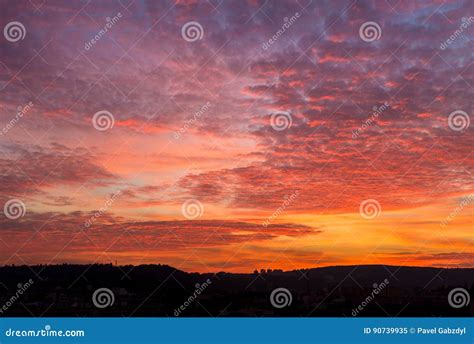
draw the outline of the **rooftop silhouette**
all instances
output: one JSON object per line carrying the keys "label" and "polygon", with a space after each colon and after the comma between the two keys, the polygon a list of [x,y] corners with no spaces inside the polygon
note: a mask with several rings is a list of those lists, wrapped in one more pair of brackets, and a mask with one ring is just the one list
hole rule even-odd
{"label": "rooftop silhouette", "polygon": [[[0,316],[113,316],[161,316],[196,316],[200,317],[237,316],[249,317],[254,316],[384,316],[470,316],[474,315],[472,303],[459,308],[451,307],[447,296],[455,288],[462,288],[471,296],[474,289],[474,269],[458,268],[453,269],[377,265],[342,266],[286,271],[265,269],[246,274],[220,272],[214,273],[188,273],[166,265],[115,266],[111,264],[99,265],[65,265],[5,266],[0,268],[0,304],[10,303]],[[108,300],[94,300],[105,288],[110,294]],[[283,289],[286,295],[274,296]],[[98,306],[94,301],[106,303]],[[17,295],[12,303],[11,297]]]}

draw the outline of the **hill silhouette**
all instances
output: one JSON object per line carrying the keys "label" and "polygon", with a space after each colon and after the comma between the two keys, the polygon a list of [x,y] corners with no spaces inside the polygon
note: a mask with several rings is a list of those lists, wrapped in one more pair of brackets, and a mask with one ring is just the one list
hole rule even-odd
{"label": "hill silhouette", "polygon": [[[449,292],[455,288],[464,288],[471,296],[474,289],[474,269],[460,268],[452,269],[377,265],[339,266],[289,271],[265,270],[248,274],[219,272],[215,273],[188,273],[166,265],[115,266],[111,264],[78,265],[64,264],[63,265],[11,266],[0,267],[0,316],[197,316],[201,317],[230,316],[349,316],[428,316],[470,316],[474,314],[472,302],[465,307],[455,308],[448,303]],[[94,303],[94,293],[105,287],[113,300],[105,300],[107,308]],[[285,288],[282,299],[273,299],[272,293],[280,288]]]}

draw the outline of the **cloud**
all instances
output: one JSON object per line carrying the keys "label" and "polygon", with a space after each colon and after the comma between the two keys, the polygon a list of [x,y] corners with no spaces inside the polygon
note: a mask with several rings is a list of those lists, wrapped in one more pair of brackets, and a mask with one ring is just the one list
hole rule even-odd
{"label": "cloud", "polygon": [[[28,200],[28,213],[54,215],[66,223],[69,231],[76,231],[85,213],[113,189],[125,187],[117,213],[97,224],[97,234],[104,243],[116,239],[124,252],[133,246],[114,233],[114,225],[125,227],[147,247],[160,239],[169,247],[193,246],[212,234],[219,219],[228,218],[222,231],[223,242],[242,243],[253,238],[275,242],[282,236],[310,229],[269,226],[258,231],[244,220],[273,214],[296,189],[300,192],[281,218],[356,213],[362,200],[377,199],[384,213],[436,205],[473,192],[474,124],[457,133],[448,126],[448,115],[458,109],[472,116],[470,97],[474,70],[470,61],[472,26],[444,50],[439,48],[456,30],[473,5],[467,0],[446,3],[442,1],[405,3],[358,1],[316,2],[290,1],[281,3],[259,0],[234,2],[177,1],[75,4],[64,1],[36,4],[26,1],[11,2],[4,11],[6,20],[20,20],[28,30],[25,39],[16,43],[1,41],[0,86],[0,201],[15,197]],[[172,220],[184,200],[195,198],[205,203],[209,222],[176,223]],[[92,116],[103,109],[113,114],[115,127],[101,133],[92,126]],[[181,37],[181,27],[189,21],[197,21],[203,26],[203,39],[191,43]],[[380,39],[370,43],[360,38],[359,29],[366,21],[375,21],[381,28]],[[278,132],[271,125],[272,115],[283,111],[291,116],[291,126]],[[88,50],[84,47],[119,11],[124,16]],[[17,115],[17,109],[31,101],[35,105],[4,135],[2,130]],[[197,110],[209,102],[210,109],[190,124]],[[83,235],[79,251],[84,252],[94,244]],[[284,25],[297,11],[301,16],[281,34]],[[436,220],[427,216],[420,219],[417,229]],[[54,231],[65,240],[68,234],[58,224]],[[265,50],[261,45],[275,36],[279,38]],[[177,140],[173,134],[185,127],[184,133]],[[164,234],[169,226],[176,228],[175,234]],[[374,111],[387,103],[387,107],[375,115]],[[219,246],[218,236],[209,242]],[[80,221],[69,216],[76,213]]]}
{"label": "cloud", "polygon": [[[289,223],[277,224],[271,224],[266,227],[259,223],[252,223],[239,221],[217,220],[187,221],[131,221],[105,212],[99,216],[94,216],[95,212],[87,213],[82,212],[64,213],[30,213],[16,222],[3,217],[0,218],[0,231],[2,251],[1,257],[5,265],[19,247],[13,243],[22,243],[20,248],[23,256],[43,262],[53,258],[56,253],[65,251],[64,254],[72,254],[78,257],[85,254],[89,251],[114,253],[134,251],[138,249],[145,253],[171,252],[177,254],[184,249],[193,249],[223,247],[234,244],[244,243],[248,241],[256,242],[263,242],[280,237],[301,237],[322,233],[319,229],[303,225]],[[90,226],[85,226],[85,222],[89,222]]]}
{"label": "cloud", "polygon": [[[49,188],[65,185],[90,185],[94,187],[107,185],[114,181],[115,176],[94,162],[94,158],[89,151],[80,148],[71,149],[59,144],[53,144],[48,147],[33,145],[3,144],[2,149],[7,154],[5,158],[0,159],[0,165],[3,172],[0,178],[0,192],[4,198],[16,196],[30,197],[46,193]],[[60,199],[65,200],[65,198],[55,198]]]}

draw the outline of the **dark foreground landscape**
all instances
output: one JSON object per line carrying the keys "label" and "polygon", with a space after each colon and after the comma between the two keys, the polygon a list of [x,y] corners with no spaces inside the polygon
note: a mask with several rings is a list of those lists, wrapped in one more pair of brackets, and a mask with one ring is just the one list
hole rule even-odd
{"label": "dark foreground landscape", "polygon": [[[474,308],[470,298],[474,291],[474,269],[451,269],[385,266],[379,265],[330,267],[291,271],[287,272],[264,270],[250,274],[219,273],[213,274],[188,273],[163,265],[116,266],[106,265],[7,266],[0,268],[0,316],[8,317],[23,316],[65,316],[78,317],[87,316],[140,317],[163,316],[206,317],[229,316],[242,317],[279,316],[306,317],[375,316],[388,317],[397,316],[454,317],[474,315]],[[462,289],[460,293],[450,293],[456,288]]]}

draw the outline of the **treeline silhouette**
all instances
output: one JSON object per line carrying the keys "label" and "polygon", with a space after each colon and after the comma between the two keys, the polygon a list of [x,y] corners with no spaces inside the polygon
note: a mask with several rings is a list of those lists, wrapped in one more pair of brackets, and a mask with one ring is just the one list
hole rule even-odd
{"label": "treeline silhouette", "polygon": [[[0,267],[0,308],[4,317],[23,316],[42,316],[46,317],[77,316],[117,317],[160,316],[206,317],[229,316],[242,317],[301,316],[350,317],[354,315],[354,310],[365,301],[364,307],[355,314],[361,317],[376,316],[387,317],[396,316],[453,317],[474,315],[473,302],[461,308],[453,308],[448,301],[448,294],[454,288],[464,288],[473,296],[474,284],[474,269],[455,268],[451,269],[376,265],[331,267],[299,270],[284,272],[280,270],[263,270],[248,274],[228,273],[223,272],[202,274],[185,272],[166,265],[115,266],[111,264],[79,265],[62,264],[64,265],[10,266]],[[108,288],[113,292],[114,304],[104,308],[95,307],[92,294],[99,288]],[[277,309],[271,302],[271,292],[277,288],[286,288],[291,294],[291,303]],[[367,298],[376,289],[382,289],[367,303]],[[31,279],[34,283],[25,288],[25,284]],[[383,288],[379,287],[384,280],[389,282]],[[19,296],[18,288],[26,289]],[[18,296],[12,303],[13,295]]]}

